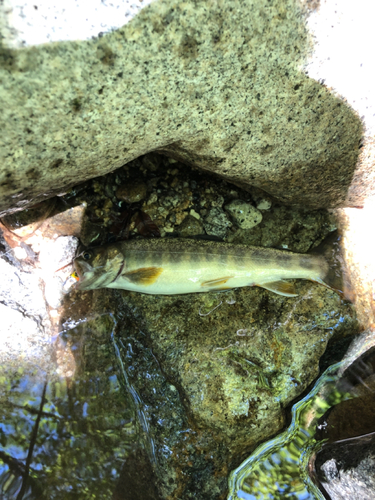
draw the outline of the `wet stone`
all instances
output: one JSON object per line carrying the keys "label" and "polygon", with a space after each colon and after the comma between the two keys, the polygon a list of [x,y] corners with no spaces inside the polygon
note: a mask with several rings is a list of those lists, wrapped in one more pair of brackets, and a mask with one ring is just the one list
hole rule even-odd
{"label": "wet stone", "polygon": [[371,500],[375,498],[375,433],[367,435],[341,442],[332,443],[325,446],[322,452],[318,453],[318,458],[316,464],[317,474],[322,486],[332,500],[340,500],[344,499],[359,500]]}
{"label": "wet stone", "polygon": [[208,215],[205,219],[203,224],[205,230],[208,235],[216,236],[223,239],[226,237],[228,228],[232,226],[232,224],[223,210],[219,208],[212,208]]}
{"label": "wet stone", "polygon": [[[74,311],[65,309],[60,330],[75,349],[76,364],[94,373],[105,373],[118,362],[127,407],[132,407],[141,436],[134,445],[136,451],[130,456],[142,464],[124,464],[125,481],[129,490],[128,471],[142,469],[149,482],[156,486],[160,498],[171,500],[199,499],[214,500],[225,497],[228,484],[228,473],[260,442],[285,426],[285,407],[307,387],[319,373],[319,361],[329,341],[356,333],[357,325],[352,308],[341,301],[337,294],[321,286],[297,280],[298,298],[285,298],[256,287],[232,290],[228,292],[195,294],[184,296],[151,296],[119,290],[99,289],[92,292],[73,292],[65,296]],[[104,243],[115,221],[125,221],[128,207],[119,206],[118,200],[107,197],[119,187],[147,183],[147,194],[141,208],[164,233],[178,233],[182,236],[193,236],[204,232],[239,243],[287,248],[304,252],[323,238],[332,226],[327,213],[322,211],[307,212],[273,204],[263,215],[262,223],[250,229],[229,230],[233,224],[222,206],[234,198],[249,199],[249,194],[237,188],[233,192],[227,183],[181,167],[179,163],[165,164],[165,158],[152,154],[129,163],[114,174],[99,178],[85,187],[88,206],[80,236],[81,242],[92,247]],[[134,488],[146,497],[141,476]],[[47,290],[47,298],[53,307],[55,298]],[[134,237],[134,226],[129,225],[130,237]],[[71,331],[78,320],[82,327]],[[257,205],[257,200],[251,191],[250,198]],[[136,499],[132,489],[127,498]],[[111,234],[121,235],[121,228]],[[61,353],[61,368],[65,361]]]}
{"label": "wet stone", "polygon": [[199,235],[204,233],[204,229],[202,224],[198,219],[191,215],[188,215],[184,220],[176,229],[182,237],[187,237],[192,236]]}
{"label": "wet stone", "polygon": [[273,201],[272,203],[272,198],[263,190],[253,186],[248,190],[251,195],[252,200],[254,203],[257,209],[260,210],[264,211],[268,210],[272,207]]}
{"label": "wet stone", "polygon": [[288,299],[258,288],[244,288],[226,293],[193,294],[184,296],[153,296],[118,290],[94,290],[96,306],[91,315],[107,310],[116,310],[117,330],[115,340],[129,393],[135,395],[138,414],[143,415],[144,443],[157,477],[157,484],[160,497],[176,500],[187,498],[201,498],[215,500],[225,493],[227,486],[227,472],[238,465],[237,458],[253,449],[257,443],[282,429],[285,423],[285,407],[312,382],[319,372],[319,360],[333,335],[353,334],[358,330],[352,307],[342,302],[336,293],[321,286],[300,281],[296,284],[299,297]]}
{"label": "wet stone", "polygon": [[258,210],[268,210],[270,209],[272,205],[272,201],[269,199],[265,198],[261,198],[257,203],[256,207],[257,207]]}
{"label": "wet stone", "polygon": [[147,193],[147,187],[145,183],[141,181],[131,182],[129,184],[120,186],[116,191],[116,197],[120,200],[124,201],[128,203],[134,203],[138,202],[142,200],[146,197]]}
{"label": "wet stone", "polygon": [[104,230],[103,225],[89,221],[88,219],[85,219],[81,229],[80,238],[81,243],[85,246],[89,246],[99,241],[99,242],[103,240],[105,234]]}
{"label": "wet stone", "polygon": [[262,223],[248,230],[240,228],[235,232],[228,235],[228,242],[238,244],[242,244],[256,246],[281,248],[295,252],[304,253],[321,243],[329,234],[334,228],[332,217],[327,211],[321,210],[310,212],[300,209],[290,207],[286,207],[275,204],[268,210],[263,212],[263,218]]}
{"label": "wet stone", "polygon": [[225,209],[231,216],[235,224],[239,227],[243,229],[250,229],[258,225],[262,220],[262,216],[261,212],[250,204],[241,200],[234,200],[226,205]]}

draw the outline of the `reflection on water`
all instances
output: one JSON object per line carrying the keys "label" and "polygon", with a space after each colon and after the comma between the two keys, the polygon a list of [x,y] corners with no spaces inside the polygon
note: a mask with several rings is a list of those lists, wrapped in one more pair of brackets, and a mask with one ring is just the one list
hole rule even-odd
{"label": "reflection on water", "polygon": [[73,378],[62,378],[48,381],[45,375],[36,369],[34,373],[19,373],[19,377],[10,381],[1,373],[0,378],[4,391],[1,397],[0,420],[0,498],[4,500],[39,499],[111,499],[125,459],[132,450],[135,438],[131,410],[124,407],[124,397],[114,368],[101,373],[90,371]]}
{"label": "reflection on water", "polygon": [[[244,462],[230,477],[230,492],[228,499],[242,498],[247,500],[264,499],[282,499],[286,498],[304,500],[317,498],[325,499],[308,477],[306,466],[306,460],[315,449],[316,443],[313,437],[315,432],[315,426],[320,417],[325,413],[330,406],[348,397],[347,394],[338,394],[335,390],[336,376],[342,363],[338,363],[329,368],[323,375],[310,393],[292,408],[292,422],[288,429],[276,438],[258,447],[249,459]],[[329,386],[332,393],[322,398],[321,391]]]}
{"label": "reflection on water", "polygon": [[149,424],[143,409],[144,405],[139,395],[134,387],[129,380],[126,368],[122,357],[120,347],[127,353],[125,357],[129,358],[133,355],[131,343],[125,346],[121,339],[116,340],[115,336],[112,332],[112,340],[114,347],[117,361],[119,365],[122,376],[122,380],[125,386],[125,390],[132,396],[135,407],[137,413],[138,421],[143,431],[143,435],[147,438],[143,442],[145,449],[147,450],[150,461],[157,468],[157,462],[155,452],[155,443],[149,432]]}
{"label": "reflection on water", "polygon": [[[355,346],[351,356],[327,369],[307,396],[292,407],[292,422],[284,433],[258,447],[250,457],[245,461],[230,475],[228,500],[240,499],[251,500],[280,500],[284,499],[303,500],[326,499],[317,485],[310,458],[322,447],[324,441],[320,431],[327,427],[327,423],[321,421],[328,409],[343,402],[359,396],[367,384],[358,373],[363,373],[363,358],[359,356],[369,347],[367,342]],[[371,369],[367,375],[373,376],[375,370]],[[371,364],[367,363],[367,372]],[[326,434],[325,441],[329,438]]]}

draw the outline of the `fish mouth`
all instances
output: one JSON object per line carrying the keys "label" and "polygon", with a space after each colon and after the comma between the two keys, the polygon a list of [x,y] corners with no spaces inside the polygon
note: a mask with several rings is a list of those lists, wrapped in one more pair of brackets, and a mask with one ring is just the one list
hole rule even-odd
{"label": "fish mouth", "polygon": [[74,269],[77,275],[78,275],[78,279],[76,287],[80,288],[86,284],[92,276],[94,270],[92,266],[86,262],[85,261],[81,261],[75,260],[74,263]]}

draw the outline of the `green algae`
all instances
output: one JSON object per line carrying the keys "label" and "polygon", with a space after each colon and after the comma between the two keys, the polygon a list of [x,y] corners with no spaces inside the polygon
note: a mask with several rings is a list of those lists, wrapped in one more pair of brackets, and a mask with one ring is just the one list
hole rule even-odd
{"label": "green algae", "polygon": [[123,375],[124,386],[135,402],[143,438],[140,440],[156,470],[158,488],[163,497],[180,498],[193,498],[206,487],[205,498],[215,498],[214,491],[224,491],[227,470],[236,466],[238,458],[258,443],[282,429],[285,422],[284,407],[307,387],[319,373],[319,360],[330,339],[344,330],[347,334],[356,333],[358,327],[353,309],[335,293],[323,287],[300,281],[296,285],[300,295],[295,298],[287,299],[258,288],[232,290],[228,293],[215,293],[180,296],[152,296],[117,290],[97,290],[93,292],[94,311],[114,311],[117,325],[113,339]]}

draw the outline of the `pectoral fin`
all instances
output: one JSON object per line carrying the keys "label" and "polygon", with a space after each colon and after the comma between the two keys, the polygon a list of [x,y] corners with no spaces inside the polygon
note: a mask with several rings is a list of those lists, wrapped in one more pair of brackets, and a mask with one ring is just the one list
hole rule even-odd
{"label": "pectoral fin", "polygon": [[258,286],[280,295],[290,297],[299,296],[296,292],[294,284],[290,282],[282,281],[274,281],[276,282],[260,283],[256,284],[256,286]]}
{"label": "pectoral fin", "polygon": [[229,276],[227,277],[217,278],[217,279],[205,281],[201,283],[201,286],[215,287],[223,285],[231,278],[234,276]]}
{"label": "pectoral fin", "polygon": [[164,268],[156,267],[148,267],[146,268],[141,268],[122,274],[122,276],[131,282],[136,284],[145,285],[150,285],[156,281],[156,280],[162,272]]}

